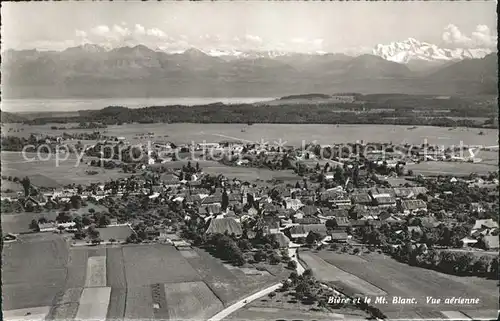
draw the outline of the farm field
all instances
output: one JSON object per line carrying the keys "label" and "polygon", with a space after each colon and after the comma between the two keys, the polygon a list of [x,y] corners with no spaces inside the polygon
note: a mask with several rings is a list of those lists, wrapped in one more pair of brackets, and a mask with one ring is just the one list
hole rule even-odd
{"label": "farm field", "polygon": [[85,287],[106,287],[106,256],[93,256],[88,258],[87,265],[87,270]]}
{"label": "farm field", "polygon": [[[379,125],[343,125],[313,124],[255,124],[251,126],[244,124],[211,124],[175,123],[173,124],[133,124],[108,126],[106,135],[123,136],[132,143],[137,143],[136,135],[151,132],[155,134],[154,140],[170,141],[179,144],[190,142],[218,142],[224,140],[234,140],[258,142],[262,139],[271,143],[281,140],[286,141],[285,145],[300,146],[303,140],[307,142],[316,141],[320,144],[342,143],[353,142],[360,140],[367,142],[379,142],[384,141],[396,143],[422,144],[426,138],[429,144],[458,145],[462,140],[465,144],[484,145],[489,146],[498,144],[498,129],[482,129],[485,135],[478,135],[479,129],[459,128],[451,129],[443,127],[420,126],[409,131],[409,126]],[[61,126],[57,124],[50,124],[33,126],[17,124],[5,124],[5,131],[9,128],[24,129],[18,133],[8,133],[12,135],[27,136],[31,133],[49,134],[56,136],[61,135],[62,131],[49,129],[54,125]],[[80,132],[92,132],[92,130],[70,130]]]}
{"label": "farm field", "polygon": [[51,310],[50,314],[48,318],[50,320],[72,319],[75,318],[78,311],[79,303],[83,288],[79,287],[77,288],[67,288],[64,292],[60,292],[56,298],[55,303]]}
{"label": "farm field", "polygon": [[44,306],[42,307],[28,308],[15,310],[3,311],[3,320],[10,321],[19,321],[23,320],[30,321],[40,321],[45,320],[46,316],[50,313],[50,306]]}
{"label": "farm field", "polygon": [[153,245],[143,246],[139,245],[137,246],[129,246],[123,247],[123,256],[125,264],[125,272],[128,287],[136,287],[147,286],[157,283],[166,283],[181,282],[196,281],[200,280],[200,276],[173,246],[165,245]]}
{"label": "farm field", "polygon": [[319,280],[335,284],[341,287],[346,287],[350,289],[355,293],[370,296],[375,296],[386,295],[387,293],[381,289],[358,277],[342,270],[328,263],[320,257],[309,251],[304,251],[300,253],[300,259],[307,266],[313,270],[315,275]]}
{"label": "farm field", "polygon": [[[20,152],[11,152],[1,151],[2,171],[2,175],[17,177],[23,177],[28,176],[34,185],[46,187],[57,187],[73,183],[77,184],[88,185],[91,183],[98,183],[112,179],[130,176],[116,169],[108,170],[102,168],[92,167],[85,164],[81,164],[77,165],[77,160],[75,155],[70,155],[67,160],[62,160],[66,156],[60,155],[61,159],[58,163],[54,154],[48,159],[44,160],[49,155],[41,154],[39,158],[35,153],[26,153],[26,160]],[[88,170],[98,171],[97,175],[89,175],[85,173]]]}
{"label": "farm field", "polygon": [[154,319],[153,303],[151,287],[148,284],[143,286],[128,287],[127,291],[126,300],[125,319],[139,319],[143,320],[148,319]]}
{"label": "farm field", "polygon": [[[465,314],[478,312],[487,313],[491,310],[498,310],[498,302],[496,294],[498,293],[497,281],[484,279],[476,277],[462,277],[444,274],[431,270],[415,267],[400,263],[388,257],[378,254],[370,254],[363,257],[357,257],[358,263],[353,262],[353,256],[339,254],[329,251],[321,251],[317,254],[313,253],[309,255],[318,257],[344,271],[348,272],[373,284],[388,293],[387,299],[389,304],[377,306],[390,318],[404,318],[408,317],[421,318],[435,318],[439,316],[443,317],[441,311],[458,311]],[[453,297],[478,298],[480,304],[472,305],[462,305],[444,304],[444,299]],[[407,298],[416,298],[417,303],[412,305],[392,304],[392,299],[396,296]],[[426,304],[426,296],[432,296],[442,298],[441,304]],[[494,318],[496,314],[489,317]]]}
{"label": "farm field", "polygon": [[63,288],[66,276],[66,266],[68,258],[68,243],[61,237],[53,236],[52,239],[39,240],[31,242],[20,240],[16,242],[4,244],[2,256],[2,260],[3,264],[2,268],[3,298],[2,302],[4,311],[26,308],[45,306],[51,306],[53,300],[58,292]]}
{"label": "farm field", "polygon": [[127,292],[127,285],[125,275],[125,267],[123,261],[123,251],[121,247],[108,247],[106,250],[106,259],[107,281],[107,286],[111,287],[110,299],[107,318],[110,319],[122,319],[125,314],[125,307]]}
{"label": "farm field", "polygon": [[110,293],[110,287],[94,287],[90,288],[84,288],[80,298],[79,305],[76,317],[77,320],[86,320],[90,319],[99,320],[104,320],[106,317],[109,303]]}
{"label": "farm field", "polygon": [[276,278],[272,276],[247,275],[238,268],[228,269],[220,260],[213,257],[203,249],[192,249],[190,255],[186,255],[187,260],[209,287],[217,296],[226,307],[241,298],[271,284],[276,282]]}
{"label": "farm field", "polygon": [[171,320],[206,320],[224,308],[221,302],[207,286],[204,282],[197,282],[193,282],[171,283],[165,284],[165,296],[168,308],[168,313]]}

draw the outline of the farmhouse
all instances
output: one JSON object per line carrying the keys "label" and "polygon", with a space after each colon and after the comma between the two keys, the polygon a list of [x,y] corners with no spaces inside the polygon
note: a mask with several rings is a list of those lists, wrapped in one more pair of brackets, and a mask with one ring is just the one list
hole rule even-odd
{"label": "farmhouse", "polygon": [[216,218],[210,220],[209,226],[205,232],[205,234],[216,234],[218,233],[223,234],[227,232],[229,235],[234,234],[238,236],[242,235],[242,229],[240,224],[235,219],[231,218]]}
{"label": "farmhouse", "polygon": [[327,229],[325,225],[323,224],[310,224],[306,225],[300,225],[292,226],[289,230],[290,235],[292,240],[296,240],[299,238],[305,238],[311,232],[313,232],[318,233],[322,235],[326,235],[327,233]]}
{"label": "farmhouse", "polygon": [[372,200],[369,194],[367,193],[359,193],[351,195],[351,200],[353,204],[370,205],[372,202]]}
{"label": "farmhouse", "polygon": [[407,215],[410,214],[417,212],[423,211],[427,211],[427,203],[420,199],[415,199],[417,200],[401,200],[400,203],[399,209],[402,213]]}
{"label": "farmhouse", "polygon": [[212,195],[205,197],[202,201],[202,205],[217,205],[221,206],[222,202],[222,195]]}
{"label": "farmhouse", "polygon": [[343,230],[347,229],[349,227],[350,223],[347,217],[335,217],[333,220],[333,225],[334,225],[336,229]]}
{"label": "farmhouse", "polygon": [[472,230],[476,230],[480,229],[485,228],[489,229],[498,228],[498,223],[496,222],[492,219],[479,219],[477,220],[476,220],[474,225],[472,228]]}
{"label": "farmhouse", "polygon": [[298,199],[287,198],[282,202],[285,204],[283,204],[286,209],[291,209],[295,210],[295,211],[299,209],[303,206],[302,202]]}
{"label": "farmhouse", "polygon": [[290,241],[290,240],[284,233],[280,232],[276,233],[269,234],[273,237],[273,238],[279,245],[280,248],[288,248]]}
{"label": "farmhouse", "polygon": [[349,237],[347,233],[342,231],[332,231],[331,233],[330,231],[329,237],[330,241],[336,243],[345,243],[348,241]]}
{"label": "farmhouse", "polygon": [[396,205],[396,199],[388,194],[375,194],[377,195],[373,195],[374,206],[375,205],[379,207],[395,207]]}

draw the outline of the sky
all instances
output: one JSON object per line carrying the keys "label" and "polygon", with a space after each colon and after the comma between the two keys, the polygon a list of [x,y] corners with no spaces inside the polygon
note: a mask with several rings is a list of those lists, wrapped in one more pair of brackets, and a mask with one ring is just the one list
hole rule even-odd
{"label": "sky", "polygon": [[449,1],[415,2],[196,2],[86,2],[11,2],[2,4],[2,50],[11,49],[61,50],[86,43],[100,44],[109,47],[133,46],[141,43],[151,48],[169,51],[180,51],[193,47],[203,50],[276,50],[298,52],[361,52],[369,50],[378,44],[387,44],[394,41],[402,41],[410,37],[435,44],[445,48],[496,48],[496,1],[453,2]]}

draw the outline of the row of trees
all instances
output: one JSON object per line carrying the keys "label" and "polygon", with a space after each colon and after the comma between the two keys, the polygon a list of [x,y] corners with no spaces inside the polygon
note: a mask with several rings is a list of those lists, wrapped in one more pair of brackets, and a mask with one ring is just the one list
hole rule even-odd
{"label": "row of trees", "polygon": [[471,275],[498,279],[498,256],[483,255],[479,256],[469,252],[462,252],[431,250],[427,251],[425,248],[412,246],[409,242],[402,246],[390,249],[390,254],[399,261],[412,265],[435,270],[449,274],[462,275]]}
{"label": "row of trees", "polygon": [[462,247],[461,240],[469,234],[470,229],[460,223],[451,227],[441,224],[436,227],[427,227],[420,225],[418,217],[410,223],[414,226],[418,226],[421,232],[414,231],[409,232],[407,224],[402,225],[398,224],[391,225],[387,224],[383,224],[378,228],[369,225],[357,228],[354,235],[364,243],[380,246],[384,246],[390,244],[400,244],[412,240],[425,244],[430,247],[437,245],[448,247]]}

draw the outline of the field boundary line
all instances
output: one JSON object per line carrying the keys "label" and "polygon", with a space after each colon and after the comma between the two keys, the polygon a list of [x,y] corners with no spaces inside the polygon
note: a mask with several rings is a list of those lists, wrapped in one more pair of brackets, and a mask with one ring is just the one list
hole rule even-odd
{"label": "field boundary line", "polygon": [[125,264],[125,260],[123,251],[123,247],[120,247],[122,262],[123,270],[125,285],[125,293],[123,314],[123,318],[125,318],[127,305],[128,289],[128,284],[127,280]]}
{"label": "field boundary line", "polygon": [[[224,308],[228,307],[227,306],[224,302],[217,294],[211,286],[206,281],[202,279],[201,282],[203,282],[207,287],[221,303],[223,307]],[[194,282],[198,282],[200,281],[196,281]]]}

